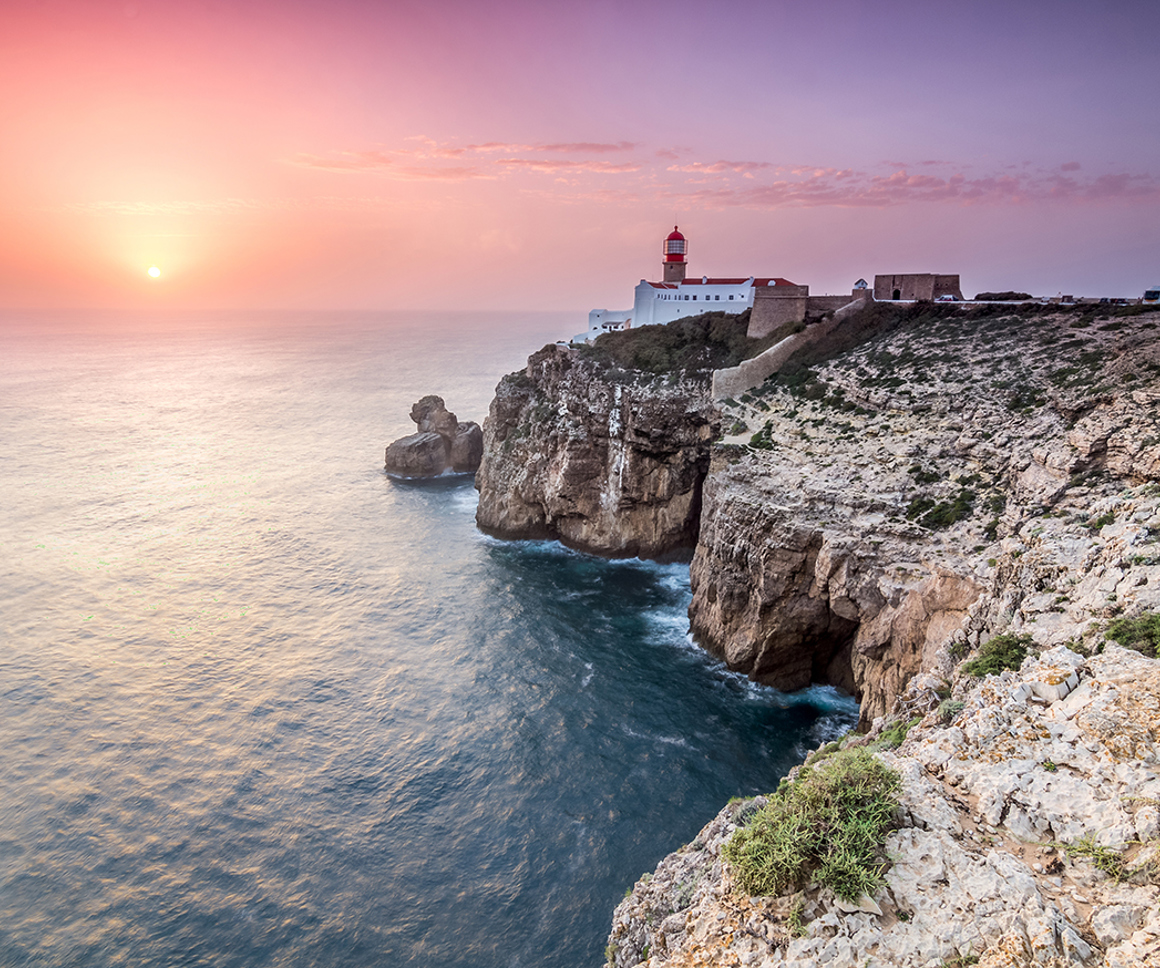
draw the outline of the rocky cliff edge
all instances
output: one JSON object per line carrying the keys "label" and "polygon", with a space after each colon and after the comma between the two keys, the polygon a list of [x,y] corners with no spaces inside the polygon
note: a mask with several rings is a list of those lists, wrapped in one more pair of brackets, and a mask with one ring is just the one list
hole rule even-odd
{"label": "rocky cliff edge", "polygon": [[555,538],[572,547],[604,555],[656,558],[691,550],[696,540],[700,518],[702,485],[709,466],[712,443],[718,432],[717,413],[708,395],[709,372],[656,375],[612,368],[578,349],[554,345],[530,356],[526,369],[506,377],[499,383],[484,426],[484,458],[475,482],[480,492],[476,521],[483,531],[507,538]]}
{"label": "rocky cliff edge", "polygon": [[799,968],[943,968],[1077,965],[1131,968],[1160,965],[1160,776],[1160,662],[1114,646],[1088,659],[1059,646],[1011,671],[975,683],[950,714],[936,707],[910,729],[900,748],[877,755],[901,774],[902,789],[896,829],[886,838],[881,888],[857,904],[846,904],[815,884],[783,897],[750,897],[736,887],[721,848],[767,798],[737,801],[721,811],[690,844],[665,858],[616,909],[607,954],[615,966]]}
{"label": "rocky cliff edge", "polygon": [[[512,537],[554,536],[604,554],[654,554],[695,534],[690,621],[697,641],[758,681],[788,690],[818,681],[836,683],[860,697],[863,733],[846,744],[908,737],[897,752],[879,752],[904,778],[900,825],[886,845],[884,887],[859,910],[845,910],[813,885],[789,898],[749,898],[736,888],[718,850],[750,807],[727,807],[691,845],[666,860],[618,909],[608,952],[615,965],[836,965],[925,966],[1068,964],[1160,966],[1155,855],[1160,694],[1156,658],[1104,645],[1106,633],[1120,619],[1146,620],[1160,609],[1160,366],[1157,315],[1030,309],[1017,313],[919,305],[910,309],[876,306],[854,315],[760,386],[713,408],[702,376],[629,373],[592,366],[581,351],[549,347],[500,387],[485,429],[480,526]],[[1031,653],[1022,669],[978,682],[960,664],[997,635],[1015,636]]]}

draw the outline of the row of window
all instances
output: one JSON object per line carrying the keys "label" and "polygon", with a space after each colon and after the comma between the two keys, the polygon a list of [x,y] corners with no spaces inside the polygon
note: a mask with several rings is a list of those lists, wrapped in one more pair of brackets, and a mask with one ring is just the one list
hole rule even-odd
{"label": "row of window", "polygon": [[[665,300],[675,300],[680,301],[682,298],[686,301],[690,300],[690,295],[684,295],[683,297],[679,294],[657,293],[653,297]],[[718,295],[704,295],[704,301],[712,301],[710,300],[720,301],[721,297],[718,293]],[[728,294],[728,300],[732,301],[736,297],[732,294]],[[692,301],[698,301],[698,296],[694,294],[691,297]],[[745,299],[744,295],[737,295],[736,299]]]}

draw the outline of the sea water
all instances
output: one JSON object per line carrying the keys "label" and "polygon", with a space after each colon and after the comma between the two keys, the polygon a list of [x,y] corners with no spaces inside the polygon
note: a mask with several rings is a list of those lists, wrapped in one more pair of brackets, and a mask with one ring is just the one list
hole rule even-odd
{"label": "sea water", "polygon": [[414,428],[406,414],[419,395],[439,393],[462,419],[482,420],[497,378],[577,323],[564,314],[216,314],[173,316],[8,314],[0,326],[0,966],[425,966],[577,968],[600,964],[612,909],[630,884],[697,832],[731,796],[769,790],[809,747],[848,728],[856,708],[831,689],[786,696],[730,673],[689,641],[687,565],[601,560],[546,542],[498,542],[474,529],[476,494],[469,477],[413,485],[389,480],[381,470],[384,444]]}

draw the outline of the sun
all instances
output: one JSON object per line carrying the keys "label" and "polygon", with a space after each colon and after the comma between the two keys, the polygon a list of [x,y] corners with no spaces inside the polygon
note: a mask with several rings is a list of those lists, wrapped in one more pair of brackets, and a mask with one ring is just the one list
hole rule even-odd
{"label": "sun", "polygon": [[148,269],[148,275],[155,279],[161,276],[161,271],[157,266],[153,266]]}

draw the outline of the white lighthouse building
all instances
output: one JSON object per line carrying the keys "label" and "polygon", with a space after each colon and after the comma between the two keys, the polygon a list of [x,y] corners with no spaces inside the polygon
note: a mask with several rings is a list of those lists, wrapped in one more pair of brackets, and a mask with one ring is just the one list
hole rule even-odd
{"label": "white lighthouse building", "polygon": [[665,324],[677,319],[715,310],[738,313],[752,307],[756,287],[779,286],[793,286],[787,279],[767,277],[714,277],[686,278],[688,241],[675,225],[663,244],[663,282],[650,282],[642,279],[635,289],[633,309],[620,311],[596,309],[589,312],[588,331],[573,338],[573,342],[591,341],[603,333],[623,330],[651,324]]}

